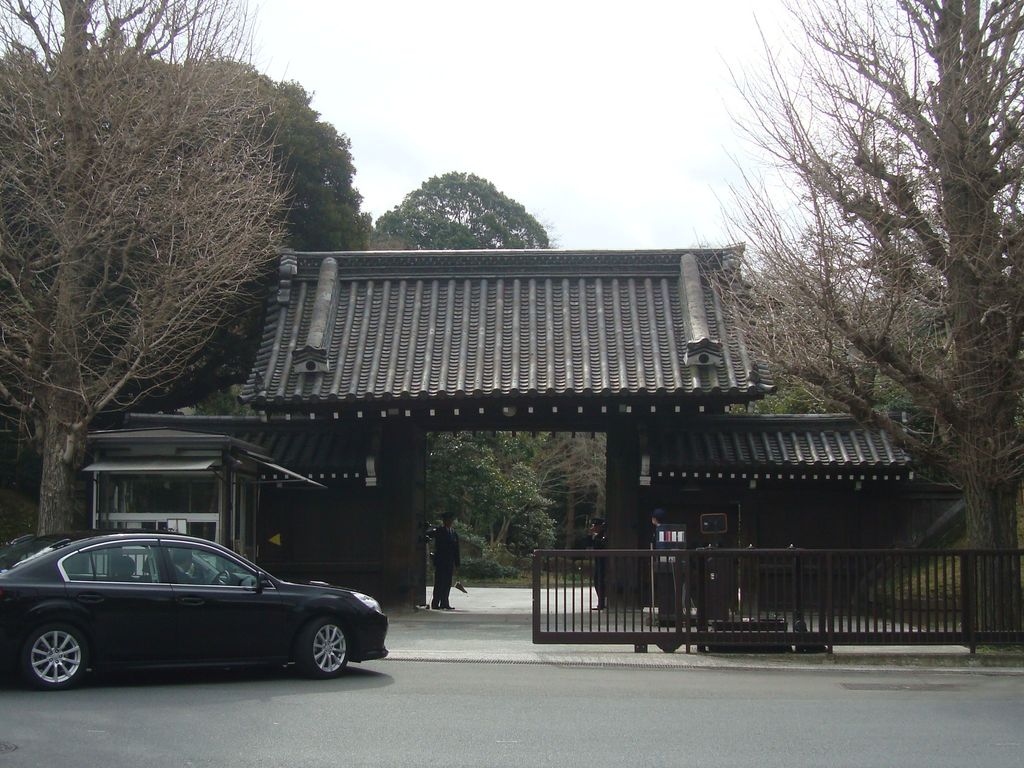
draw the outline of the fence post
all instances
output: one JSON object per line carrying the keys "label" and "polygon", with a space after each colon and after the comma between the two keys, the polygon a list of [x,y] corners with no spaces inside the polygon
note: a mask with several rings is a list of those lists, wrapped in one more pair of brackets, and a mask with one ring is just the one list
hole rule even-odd
{"label": "fence post", "polygon": [[681,641],[683,613],[685,603],[684,596],[684,591],[686,587],[685,576],[683,570],[686,566],[686,560],[682,553],[675,557],[672,564],[672,571],[674,594],[674,608],[676,641]]}
{"label": "fence post", "polygon": [[[705,553],[709,550],[695,550],[693,557],[695,561],[696,589],[696,631],[699,636],[707,631],[707,618],[706,613],[707,591],[706,585],[707,577],[707,565]],[[698,639],[698,651],[703,650],[703,646]]]}
{"label": "fence post", "polygon": [[825,557],[826,579],[825,578],[826,592],[826,596],[824,608],[825,613],[822,619],[824,621],[825,633],[825,645],[829,654],[833,654],[834,632],[834,606],[833,583],[833,552],[827,551]]}
{"label": "fence post", "polygon": [[540,615],[541,609],[540,598],[541,592],[540,588],[541,584],[541,554],[535,550],[533,554],[532,563],[532,622],[533,642],[538,644],[541,627],[541,619]]}
{"label": "fence post", "polygon": [[792,589],[793,610],[792,615],[792,630],[794,634],[801,634],[806,633],[807,625],[803,615],[803,602],[802,565],[800,553],[791,546],[793,553],[793,559],[791,563]]}
{"label": "fence post", "polygon": [[679,617],[684,623],[686,653],[689,654],[692,646],[691,639],[693,627],[690,614],[690,606],[694,601],[694,591],[696,587],[696,565],[692,551],[687,554],[685,561],[685,579],[686,599],[684,603],[685,617]]}
{"label": "fence post", "polygon": [[961,589],[963,601],[962,616],[962,631],[964,635],[964,644],[968,646],[972,655],[976,653],[976,625],[977,607],[975,603],[976,593],[975,586],[976,564],[976,554],[972,552],[964,552],[961,559]]}

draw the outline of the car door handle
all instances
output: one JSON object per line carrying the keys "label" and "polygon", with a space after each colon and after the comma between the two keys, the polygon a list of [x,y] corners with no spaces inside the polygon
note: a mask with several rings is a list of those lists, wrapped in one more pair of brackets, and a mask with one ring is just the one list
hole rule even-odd
{"label": "car door handle", "polygon": [[95,593],[83,593],[76,596],[79,602],[91,604],[99,603],[103,602],[105,598],[101,594]]}
{"label": "car door handle", "polygon": [[178,597],[176,601],[184,605],[196,606],[201,605],[205,603],[204,599],[200,597]]}

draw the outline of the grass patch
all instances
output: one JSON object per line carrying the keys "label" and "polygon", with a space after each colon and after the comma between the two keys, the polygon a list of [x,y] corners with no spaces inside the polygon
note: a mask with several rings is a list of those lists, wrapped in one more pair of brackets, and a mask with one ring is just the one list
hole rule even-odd
{"label": "grass patch", "polygon": [[532,587],[532,575],[527,574],[514,577],[498,579],[477,579],[463,578],[462,581],[467,587],[471,586],[482,587]]}
{"label": "grass patch", "polygon": [[1018,645],[979,645],[977,648],[977,653],[981,654],[1018,656],[1024,661],[1024,646]]}

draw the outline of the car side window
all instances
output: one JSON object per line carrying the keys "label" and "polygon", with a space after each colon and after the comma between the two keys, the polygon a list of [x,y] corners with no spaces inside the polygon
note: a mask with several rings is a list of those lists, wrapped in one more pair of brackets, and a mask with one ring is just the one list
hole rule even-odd
{"label": "car side window", "polygon": [[181,546],[170,546],[168,549],[173,569],[175,583],[196,585],[215,586],[253,587],[256,583],[256,576],[251,570],[231,559],[209,550],[197,547]]}
{"label": "car side window", "polygon": [[62,561],[63,570],[69,580],[75,581],[115,582],[120,583],[155,583],[160,580],[153,545],[132,543],[87,550],[73,554]]}

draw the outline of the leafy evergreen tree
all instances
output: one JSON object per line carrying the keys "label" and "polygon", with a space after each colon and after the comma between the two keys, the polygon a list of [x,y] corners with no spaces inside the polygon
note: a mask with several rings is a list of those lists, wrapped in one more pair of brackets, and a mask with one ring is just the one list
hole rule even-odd
{"label": "leafy evergreen tree", "polygon": [[375,247],[385,249],[488,249],[511,248],[549,248],[550,242],[546,230],[521,204],[503,194],[489,181],[473,174],[452,172],[428,180],[417,190],[410,193],[399,206],[381,216],[376,222],[373,239]]}
{"label": "leafy evergreen tree", "polygon": [[367,247],[371,226],[369,214],[360,212],[362,197],[352,183],[355,173],[350,140],[330,123],[323,121],[311,105],[312,96],[299,83],[292,81],[276,83],[263,76],[263,81],[270,90],[269,100],[272,110],[266,125],[266,133],[275,143],[275,157],[288,184],[289,202],[286,224],[286,242],[292,249],[305,251],[363,250]]}
{"label": "leafy evergreen tree", "polygon": [[[367,247],[371,226],[370,215],[359,211],[363,199],[353,184],[355,169],[348,139],[311,107],[311,95],[294,81],[277,82],[250,70],[267,105],[259,117],[260,130],[265,140],[274,144],[274,160],[281,173],[287,194],[284,216],[284,244],[296,250],[361,250]],[[221,325],[204,351],[167,390],[150,395],[137,410],[164,410],[198,404],[209,413],[243,412],[224,395],[248,376],[256,349],[265,289],[276,265],[272,264],[243,289],[249,300],[243,309]]]}
{"label": "leafy evergreen tree", "polygon": [[485,434],[460,432],[431,434],[427,462],[427,515],[439,516],[443,510],[454,513],[462,525],[484,538],[489,547],[506,549],[515,556],[527,555],[535,548],[550,546],[554,540],[554,523],[548,512],[552,502],[543,495],[537,473],[530,463],[534,456],[528,443],[509,433]]}

